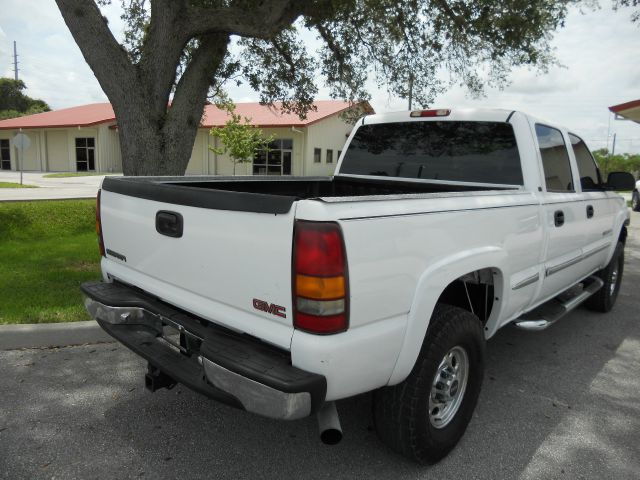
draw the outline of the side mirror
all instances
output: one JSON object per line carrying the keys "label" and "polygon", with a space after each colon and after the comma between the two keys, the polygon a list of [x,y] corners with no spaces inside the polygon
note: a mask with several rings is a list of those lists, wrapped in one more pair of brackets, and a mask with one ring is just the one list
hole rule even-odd
{"label": "side mirror", "polygon": [[623,191],[630,191],[634,190],[635,186],[635,180],[632,174],[625,172],[611,172],[608,176],[606,186],[608,190]]}

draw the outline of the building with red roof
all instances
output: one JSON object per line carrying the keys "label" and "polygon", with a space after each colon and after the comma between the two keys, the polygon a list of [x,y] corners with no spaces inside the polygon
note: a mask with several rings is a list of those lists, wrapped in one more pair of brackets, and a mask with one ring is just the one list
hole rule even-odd
{"label": "building with red roof", "polygon": [[[71,171],[120,172],[122,168],[117,120],[110,103],[96,103],[0,121],[0,169],[18,170],[18,155],[11,139],[19,132],[26,134],[31,140],[31,145],[24,153],[22,169],[28,171],[67,172]],[[236,166],[236,174],[307,175],[331,175],[352,126],[340,115],[352,108],[359,108],[365,114],[373,111],[367,102],[354,107],[343,101],[328,100],[315,102],[316,109],[309,112],[303,121],[295,114],[281,113],[278,105],[270,107],[254,103],[237,103],[236,112],[251,119],[253,124],[262,128],[265,135],[275,137],[267,154],[260,152],[251,163]],[[214,153],[209,147],[219,147],[208,133],[212,127],[224,126],[229,117],[226,112],[213,105],[206,105],[187,170],[187,174],[230,175],[235,169],[228,156]]]}
{"label": "building with red roof", "polygon": [[640,123],[640,99],[631,101],[609,107],[609,110],[617,116]]}

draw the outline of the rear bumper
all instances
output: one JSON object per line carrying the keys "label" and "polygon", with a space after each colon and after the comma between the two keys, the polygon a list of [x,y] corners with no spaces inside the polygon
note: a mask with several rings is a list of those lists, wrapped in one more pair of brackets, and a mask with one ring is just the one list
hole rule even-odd
{"label": "rear bumper", "polygon": [[[305,417],[319,410],[326,397],[326,380],[324,376],[304,371],[292,366],[288,353],[265,344],[251,337],[234,333],[179,310],[135,289],[116,283],[92,282],[81,285],[86,298],[84,305],[105,331],[162,372],[191,389],[223,403],[271,418],[292,420]],[[166,334],[169,329],[181,333],[179,342]]]}

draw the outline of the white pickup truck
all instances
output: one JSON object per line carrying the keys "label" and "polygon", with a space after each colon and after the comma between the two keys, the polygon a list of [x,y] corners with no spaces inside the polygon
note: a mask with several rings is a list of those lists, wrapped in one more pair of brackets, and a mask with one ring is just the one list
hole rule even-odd
{"label": "white pickup truck", "polygon": [[334,401],[372,390],[374,423],[382,440],[395,450],[422,463],[435,463],[453,448],[468,426],[482,385],[486,340],[508,323],[530,330],[544,329],[581,303],[602,313],[611,310],[620,287],[629,214],[624,199],[611,190],[633,190],[632,175],[613,172],[605,183],[585,143],[575,134],[517,111],[443,109],[371,115],[357,121],[332,178],[107,177],[98,196],[97,227],[102,255],[103,280],[82,285],[88,311],[109,334],[148,361],[147,387],[152,391],[180,383],[221,402],[275,419],[298,419],[316,413],[324,443],[336,443],[342,435]]}

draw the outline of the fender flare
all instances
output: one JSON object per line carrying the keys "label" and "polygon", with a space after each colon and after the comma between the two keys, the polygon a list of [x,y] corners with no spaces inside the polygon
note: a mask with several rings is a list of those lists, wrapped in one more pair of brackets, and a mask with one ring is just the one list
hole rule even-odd
{"label": "fender flare", "polygon": [[614,254],[618,241],[621,232],[623,228],[625,228],[627,223],[630,219],[629,209],[625,209],[620,211],[616,217],[614,224],[614,228],[612,234],[613,239],[609,248],[606,262],[605,262],[604,266],[608,265],[612,258]]}
{"label": "fender flare", "polygon": [[[494,246],[485,246],[448,256],[429,266],[422,274],[417,284],[410,310],[408,314],[403,342],[396,363],[389,380],[388,385],[394,385],[404,380],[411,371],[417,359],[424,340],[431,316],[437,301],[446,287],[456,279],[468,273],[485,268],[493,268],[497,270],[500,278],[496,280],[495,293],[498,298],[503,299],[505,290],[506,267],[508,256],[504,249]],[[492,315],[495,318],[499,312],[494,308]]]}

